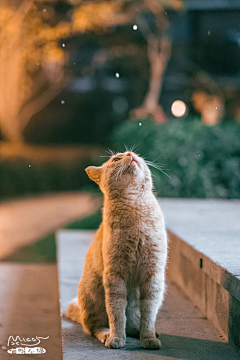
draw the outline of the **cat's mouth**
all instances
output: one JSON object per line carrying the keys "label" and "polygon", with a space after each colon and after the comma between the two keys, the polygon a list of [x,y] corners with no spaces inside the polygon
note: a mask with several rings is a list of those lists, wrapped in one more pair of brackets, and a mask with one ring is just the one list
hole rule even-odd
{"label": "cat's mouth", "polygon": [[141,168],[139,163],[134,157],[131,162],[131,164],[136,163],[139,167],[140,168]]}
{"label": "cat's mouth", "polygon": [[132,158],[129,164],[128,168],[133,170],[138,168],[141,169],[140,163],[139,162],[136,158],[132,156]]}
{"label": "cat's mouth", "polygon": [[141,167],[139,162],[137,158],[132,154],[130,154],[132,155],[128,154],[131,155],[126,157],[127,162],[126,166],[127,164],[126,172],[135,172],[137,169],[138,167],[141,171]]}

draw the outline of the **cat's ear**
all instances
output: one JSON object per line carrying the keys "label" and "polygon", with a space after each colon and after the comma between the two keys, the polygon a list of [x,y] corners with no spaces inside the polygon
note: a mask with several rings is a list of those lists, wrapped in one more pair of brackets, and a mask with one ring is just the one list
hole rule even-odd
{"label": "cat's ear", "polygon": [[90,179],[94,181],[98,184],[100,183],[101,173],[102,171],[102,167],[100,167],[90,166],[85,169],[85,170]]}

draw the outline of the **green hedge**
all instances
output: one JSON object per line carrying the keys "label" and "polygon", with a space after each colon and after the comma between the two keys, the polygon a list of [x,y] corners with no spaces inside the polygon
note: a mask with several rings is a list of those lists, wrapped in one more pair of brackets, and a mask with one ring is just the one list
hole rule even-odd
{"label": "green hedge", "polygon": [[7,199],[15,197],[34,195],[39,193],[63,191],[78,190],[86,190],[84,191],[92,190],[93,186],[89,181],[89,179],[84,169],[91,164],[92,159],[79,161],[75,161],[68,164],[59,162],[43,163],[31,162],[31,166],[29,168],[29,161],[22,159],[11,159],[0,161],[0,180],[1,184],[0,189],[0,199]]}
{"label": "green hedge", "polygon": [[158,196],[167,197],[221,198],[240,198],[240,124],[235,122],[223,122],[213,127],[207,126],[196,120],[189,121],[172,120],[162,124],[157,124],[150,120],[141,120],[137,121],[126,121],[114,130],[111,139],[113,151],[125,151],[124,143],[127,147],[137,146],[135,152],[143,156],[148,160],[152,161],[160,157],[156,162],[170,170],[165,171],[171,178],[159,171],[154,169],[152,171],[155,187]]}

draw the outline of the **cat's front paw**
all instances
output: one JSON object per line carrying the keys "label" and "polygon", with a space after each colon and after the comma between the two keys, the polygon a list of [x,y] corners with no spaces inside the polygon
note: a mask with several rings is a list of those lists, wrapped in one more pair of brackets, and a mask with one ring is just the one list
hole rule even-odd
{"label": "cat's front paw", "polygon": [[109,348],[121,348],[125,345],[126,341],[125,338],[109,336],[106,340],[105,342],[105,346]]}
{"label": "cat's front paw", "polygon": [[161,341],[157,338],[145,338],[147,339],[143,339],[141,340],[141,344],[144,348],[151,349],[160,349],[161,347]]}

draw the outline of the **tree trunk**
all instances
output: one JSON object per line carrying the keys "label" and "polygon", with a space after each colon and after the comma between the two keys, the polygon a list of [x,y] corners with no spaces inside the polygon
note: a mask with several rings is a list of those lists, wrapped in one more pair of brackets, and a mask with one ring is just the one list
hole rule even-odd
{"label": "tree trunk", "polygon": [[11,119],[9,118],[5,119],[5,120],[1,118],[0,123],[1,133],[1,137],[6,141],[14,143],[24,143],[24,138],[22,134],[22,132],[20,128],[20,123],[18,119],[14,120],[16,121],[11,121]]}
{"label": "tree trunk", "polygon": [[160,38],[160,39],[152,35],[148,37],[148,57],[150,65],[150,81],[149,88],[144,100],[142,107],[132,110],[131,114],[131,118],[143,118],[151,116],[156,122],[165,122],[167,119],[162,108],[158,102],[162,85],[162,77],[167,65],[171,52],[171,43],[168,37],[164,37]]}
{"label": "tree trunk", "polygon": [[[44,40],[44,46],[51,41],[46,37],[44,24],[40,25],[37,32],[30,28],[25,39],[23,35],[24,34],[26,16],[32,8],[34,0],[23,0],[17,9],[12,10],[9,8],[10,14],[12,11],[12,17],[0,27],[0,126],[2,138],[10,142],[20,143],[24,143],[23,131],[34,114],[38,112],[57,96],[62,89],[66,84],[66,78],[63,67],[66,58],[61,49],[52,47],[42,61],[40,69],[33,71],[35,77],[31,76],[27,69],[27,62],[34,64],[36,62],[34,55],[31,59],[31,54],[35,51]],[[64,36],[66,36],[66,31],[70,32],[71,27],[66,28],[60,27],[51,28],[53,40],[58,40],[65,30]]]}

